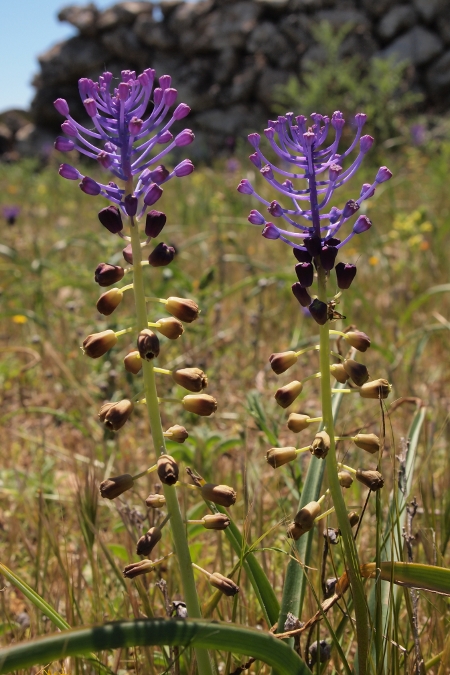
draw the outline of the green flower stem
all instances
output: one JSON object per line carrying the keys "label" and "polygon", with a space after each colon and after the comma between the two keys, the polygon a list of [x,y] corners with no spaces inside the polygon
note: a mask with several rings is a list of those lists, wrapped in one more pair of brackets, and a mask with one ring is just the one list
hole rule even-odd
{"label": "green flower stem", "polygon": [[[329,327],[328,322],[320,328],[320,368],[323,375],[321,379],[321,396],[323,423],[330,438],[330,448],[326,458],[326,465],[329,487],[340,530],[346,558],[346,563],[354,601],[359,665],[359,675],[365,675],[367,671],[369,641],[368,610],[362,580],[360,573],[358,556],[345,504],[339,483],[333,420],[330,376],[330,342]],[[318,273],[319,299],[327,304],[326,283],[326,273],[319,264]]]}
{"label": "green flower stem", "polygon": [[[201,618],[201,611],[196,589],[192,567],[192,563],[184,525],[175,488],[164,484],[163,489],[170,520],[175,550],[178,560],[184,599],[186,603],[188,614],[191,619]],[[152,362],[143,360],[142,365],[146,404],[155,451],[157,457],[165,451],[165,443],[160,415],[154,370]],[[139,331],[147,328],[148,322],[142,264],[141,247],[138,226],[130,216],[130,231],[133,261],[133,287],[135,300],[137,327]],[[199,675],[213,675],[212,667],[208,652],[202,649],[195,648]],[[127,194],[132,192],[132,186],[127,185]]]}

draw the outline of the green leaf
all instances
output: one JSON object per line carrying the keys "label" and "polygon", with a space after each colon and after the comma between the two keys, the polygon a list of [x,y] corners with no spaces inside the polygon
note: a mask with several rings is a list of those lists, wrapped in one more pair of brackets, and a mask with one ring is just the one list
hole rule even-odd
{"label": "green leaf", "polygon": [[381,562],[380,577],[384,580],[389,581],[392,579],[394,583],[414,588],[426,590],[445,595],[450,595],[450,569],[425,564],[401,562],[389,562]]}

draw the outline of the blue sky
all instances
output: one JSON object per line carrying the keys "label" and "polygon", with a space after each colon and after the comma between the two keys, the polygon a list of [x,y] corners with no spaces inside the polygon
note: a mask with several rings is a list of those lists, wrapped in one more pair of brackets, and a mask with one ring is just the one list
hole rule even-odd
{"label": "blue sky", "polygon": [[[54,44],[74,35],[77,31],[68,24],[59,22],[57,18],[58,11],[64,6],[88,4],[89,0],[2,0],[0,31],[0,93],[0,112],[10,108],[28,108],[33,96],[32,77],[38,70],[37,56]],[[95,0],[95,4],[102,9],[113,5],[115,0]]]}

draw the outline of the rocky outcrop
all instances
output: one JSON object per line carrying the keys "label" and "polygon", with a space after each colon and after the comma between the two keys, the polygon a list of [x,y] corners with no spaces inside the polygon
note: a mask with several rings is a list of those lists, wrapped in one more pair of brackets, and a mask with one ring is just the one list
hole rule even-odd
{"label": "rocky outcrop", "polygon": [[84,111],[78,95],[77,81],[81,76],[95,79],[105,68],[118,75],[122,69],[155,68],[158,74],[170,73],[181,100],[187,102],[193,110],[190,122],[198,137],[197,152],[205,157],[222,148],[229,147],[249,130],[263,127],[271,112],[271,104],[275,85],[286,82],[291,74],[299,75],[306,59],[314,59],[317,51],[312,38],[311,27],[319,21],[328,21],[336,29],[350,23],[353,29],[347,39],[349,51],[357,52],[367,58],[377,55],[408,59],[414,67],[416,88],[424,92],[427,106],[450,107],[450,0],[262,0],[202,0],[192,3],[175,0],[165,0],[156,5],[149,2],[123,2],[101,12],[93,5],[65,7],[59,14],[60,20],[71,23],[79,32],[76,36],[53,47],[39,57],[40,70],[34,81],[36,92],[31,111],[35,126],[56,131],[61,120],[51,103],[58,97],[66,98],[74,114],[83,117]]}

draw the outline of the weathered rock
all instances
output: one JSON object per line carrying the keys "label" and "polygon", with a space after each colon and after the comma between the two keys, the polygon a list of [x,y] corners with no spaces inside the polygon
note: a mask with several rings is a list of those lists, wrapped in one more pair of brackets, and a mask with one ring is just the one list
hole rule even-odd
{"label": "weathered rock", "polygon": [[359,28],[369,28],[370,24],[369,20],[365,13],[354,9],[336,9],[332,10],[324,10],[317,12],[315,16],[318,21],[325,21],[330,23],[334,28],[339,28],[347,24]]}
{"label": "weathered rock", "polygon": [[289,73],[283,70],[271,68],[269,67],[264,70],[259,78],[256,87],[256,94],[257,100],[261,103],[268,109],[270,109],[274,100],[274,96],[277,87],[283,84],[286,84],[289,78]]}
{"label": "weathered rock", "polygon": [[115,5],[101,13],[97,20],[97,27],[101,30],[110,30],[120,25],[121,26],[132,25],[137,17],[141,14],[146,13],[153,14],[153,7],[152,3],[146,2],[124,2]]}
{"label": "weathered rock", "polygon": [[67,22],[77,28],[82,35],[92,36],[96,34],[97,30],[97,19],[99,15],[99,12],[94,3],[89,3],[88,5],[82,6],[71,5],[61,9],[57,16],[59,21],[63,22]]}
{"label": "weathered rock", "polygon": [[417,14],[413,7],[406,5],[399,5],[394,7],[384,16],[382,18],[377,28],[378,35],[384,40],[389,40],[397,36],[400,32],[413,26],[417,18]]}
{"label": "weathered rock", "polygon": [[278,25],[279,30],[288,38],[298,55],[303,54],[313,43],[311,28],[312,22],[306,15],[298,13],[300,14],[289,14],[281,19],[280,23]]}
{"label": "weathered rock", "polygon": [[224,94],[223,99],[227,99],[230,103],[247,102],[251,100],[254,94],[254,88],[258,75],[258,69],[254,64],[250,64],[243,70],[235,75],[233,78],[231,86]]}
{"label": "weathered rock", "polygon": [[95,41],[91,38],[77,36],[56,45],[46,52],[38,57],[41,68],[41,80],[46,86],[69,81],[76,81],[78,77],[86,76],[86,72],[102,65],[105,61],[105,50]]}
{"label": "weathered rock", "polygon": [[252,32],[247,42],[247,50],[251,53],[259,53],[264,55],[272,65],[279,66],[282,68],[290,68],[296,64],[296,54],[291,49],[288,41],[272,22],[265,21],[257,26]]}
{"label": "weathered rock", "polygon": [[113,30],[102,33],[100,41],[102,46],[112,55],[126,60],[130,60],[139,65],[147,63],[151,60],[146,55],[146,51],[142,46],[136,34],[124,26],[119,26]]}
{"label": "weathered rock", "polygon": [[446,51],[428,70],[426,76],[427,85],[434,95],[445,95],[448,99],[450,96],[450,51]]}
{"label": "weathered rock", "polygon": [[437,24],[439,35],[446,45],[450,45],[450,8],[440,14]]}
{"label": "weathered rock", "polygon": [[439,17],[441,11],[448,7],[448,3],[444,0],[413,0],[414,6],[421,17],[423,19],[427,22],[430,22],[434,20]]}
{"label": "weathered rock", "polygon": [[134,32],[143,44],[157,49],[170,51],[176,47],[177,41],[174,35],[170,33],[165,25],[161,22],[156,22],[151,14],[143,14],[138,17],[133,27]]}
{"label": "weathered rock", "polygon": [[393,7],[398,4],[400,4],[399,0],[362,0],[362,6],[365,11],[371,16],[377,18],[381,17]]}
{"label": "weathered rock", "polygon": [[0,155],[10,151],[12,148],[13,134],[9,128],[4,124],[0,122]]}
{"label": "weathered rock", "polygon": [[394,57],[398,62],[406,60],[416,66],[422,66],[429,62],[443,51],[443,44],[439,37],[430,31],[417,25],[405,34],[398,38],[382,52],[381,56],[388,57]]}

